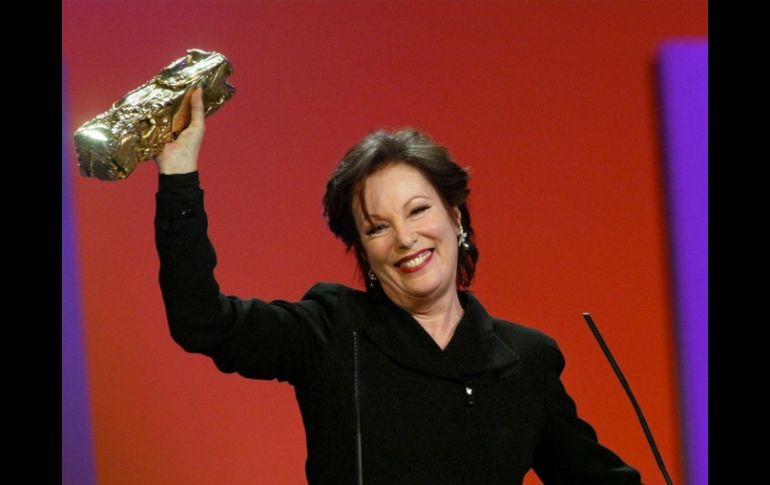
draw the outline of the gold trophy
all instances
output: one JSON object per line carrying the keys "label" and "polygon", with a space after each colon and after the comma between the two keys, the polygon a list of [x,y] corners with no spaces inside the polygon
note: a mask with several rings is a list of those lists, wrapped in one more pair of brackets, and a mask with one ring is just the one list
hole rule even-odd
{"label": "gold trophy", "polygon": [[126,95],[108,110],[81,126],[73,135],[78,158],[78,166],[81,175],[111,181],[123,180],[144,160],[153,159],[162,152],[164,144],[173,141],[189,123],[191,118],[188,100],[195,86],[203,88],[204,115],[208,116],[218,110],[235,92],[235,87],[225,80],[232,72],[232,66],[226,57],[219,53],[190,48],[185,56],[173,62],[152,79]]}

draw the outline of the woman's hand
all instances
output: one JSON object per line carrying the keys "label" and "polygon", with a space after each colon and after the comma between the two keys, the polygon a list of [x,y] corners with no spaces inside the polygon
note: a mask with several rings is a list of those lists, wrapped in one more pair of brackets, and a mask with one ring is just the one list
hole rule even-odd
{"label": "woman's hand", "polygon": [[175,118],[186,110],[191,110],[191,122],[178,136],[174,142],[166,143],[161,154],[157,156],[155,160],[160,173],[167,175],[189,173],[197,170],[197,160],[205,129],[203,100],[202,95],[204,91],[200,88],[195,88],[188,100],[190,104],[186,105],[187,99],[184,100],[177,113]]}

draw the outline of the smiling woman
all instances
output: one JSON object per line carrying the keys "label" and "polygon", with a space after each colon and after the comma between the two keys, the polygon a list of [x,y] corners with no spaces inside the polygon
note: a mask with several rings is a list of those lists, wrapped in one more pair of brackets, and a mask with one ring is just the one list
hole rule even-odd
{"label": "smiling woman", "polygon": [[[348,151],[328,181],[326,193],[323,200],[325,216],[333,233],[345,244],[348,251],[354,248],[362,278],[372,280],[362,242],[366,239],[359,234],[363,223],[368,224],[367,233],[378,227],[371,218],[378,210],[371,211],[365,194],[374,195],[364,189],[383,177],[378,171],[399,166],[396,176],[408,173],[406,166],[412,168],[411,178],[412,186],[416,184],[435,195],[434,203],[440,203],[446,211],[459,211],[459,214],[450,215],[453,221],[464,230],[459,232],[464,235],[460,255],[456,258],[457,264],[456,281],[459,288],[469,287],[472,281],[478,256],[470,215],[467,205],[469,173],[451,159],[449,151],[415,129],[406,129],[393,133],[378,130],[366,137]],[[411,210],[424,210],[417,200]],[[369,284],[368,290],[377,291],[381,286]],[[413,196],[424,195],[416,187]],[[400,183],[386,184],[392,187],[400,187]],[[382,194],[383,184],[379,184],[378,194]],[[415,177],[421,175],[421,180]]]}
{"label": "smiling woman", "polygon": [[201,98],[198,92],[191,99],[193,123],[157,159],[160,174],[155,227],[160,264],[160,283],[172,337],[186,350],[210,356],[221,371],[255,379],[275,379],[293,384],[307,435],[306,475],[310,484],[484,484],[519,483],[532,468],[545,484],[640,484],[640,474],[599,442],[593,428],[578,416],[575,404],[559,379],[566,362],[554,339],[537,330],[490,316],[469,289],[478,257],[467,205],[469,174],[451,159],[448,151],[415,129],[372,133],[348,151],[327,182],[323,211],[334,234],[355,252],[361,274],[368,282],[366,292],[333,283],[317,283],[297,302],[245,299],[221,293],[213,274],[217,259],[208,232],[196,162],[204,130]]}
{"label": "smiling woman", "polygon": [[394,303],[410,312],[443,349],[446,345],[462,315],[462,309],[455,289],[461,222],[459,209],[446,210],[439,195],[417,169],[401,162],[384,167],[368,177],[365,192],[361,197],[376,214],[366,214],[356,197],[353,208],[365,261],[368,265],[372,288],[378,280],[383,291]]}
{"label": "smiling woman", "polygon": [[381,131],[373,133],[349,150],[329,180],[324,198],[324,213],[332,230],[347,246],[348,251],[354,248],[362,278],[368,279],[369,292],[382,292],[392,301],[413,315],[442,349],[446,346],[463,312],[455,288],[470,286],[478,257],[466,202],[469,193],[467,172],[450,159],[448,150],[435,144],[425,135],[414,129],[406,129],[392,134]]}

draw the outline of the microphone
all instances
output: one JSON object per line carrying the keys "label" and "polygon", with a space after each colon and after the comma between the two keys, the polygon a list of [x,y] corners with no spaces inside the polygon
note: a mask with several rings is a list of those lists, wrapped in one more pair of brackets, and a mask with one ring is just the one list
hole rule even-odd
{"label": "microphone", "polygon": [[359,371],[359,346],[358,333],[355,329],[352,333],[353,337],[354,377],[354,395],[355,407],[356,429],[356,465],[357,485],[363,485],[362,464],[362,437],[361,432],[360,409]]}
{"label": "microphone", "polygon": [[667,485],[673,485],[654,440],[640,407],[637,402],[622,372],[613,357],[598,330],[591,316],[587,311],[582,314],[604,353],[632,403],[658,465],[666,481]]}

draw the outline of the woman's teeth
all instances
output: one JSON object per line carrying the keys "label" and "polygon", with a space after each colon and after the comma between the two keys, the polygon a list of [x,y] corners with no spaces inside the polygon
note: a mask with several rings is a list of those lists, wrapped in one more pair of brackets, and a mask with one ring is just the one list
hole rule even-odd
{"label": "woman's teeth", "polygon": [[431,254],[431,250],[426,250],[417,257],[407,261],[400,264],[400,267],[405,267],[409,268],[418,266],[420,264]]}

